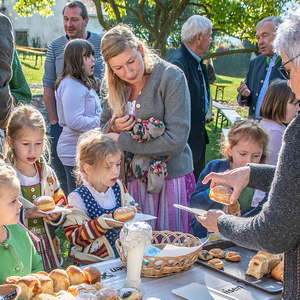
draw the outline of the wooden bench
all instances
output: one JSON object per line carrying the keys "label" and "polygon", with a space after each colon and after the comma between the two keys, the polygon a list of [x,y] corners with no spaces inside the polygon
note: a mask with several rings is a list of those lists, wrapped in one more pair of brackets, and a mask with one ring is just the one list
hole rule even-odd
{"label": "wooden bench", "polygon": [[215,101],[213,101],[213,106],[217,109],[217,113],[215,126],[215,130],[216,132],[219,120],[220,118],[221,123],[220,128],[220,132],[222,131],[223,125],[226,120],[226,125],[227,127],[229,122],[233,124],[236,120],[241,120],[242,118],[235,110],[226,106]]}
{"label": "wooden bench", "polygon": [[212,84],[211,85],[216,87],[215,98],[214,100],[216,101],[218,100],[217,96],[218,98],[218,93],[220,90],[221,94],[221,99],[219,100],[223,101],[224,93],[224,91],[227,86],[228,85],[222,85],[214,83]]}
{"label": "wooden bench", "polygon": [[15,47],[18,52],[18,53],[22,53],[23,57],[23,60],[26,59],[26,55],[29,54],[35,55],[35,67],[37,64],[38,57],[41,57],[41,66],[42,64],[42,58],[45,54],[45,52],[43,51],[33,50],[35,49],[31,47],[15,46]]}

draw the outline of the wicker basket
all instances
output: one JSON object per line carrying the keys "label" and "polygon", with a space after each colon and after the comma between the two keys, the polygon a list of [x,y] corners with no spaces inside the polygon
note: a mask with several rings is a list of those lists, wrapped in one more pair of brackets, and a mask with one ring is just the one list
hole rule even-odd
{"label": "wicker basket", "polygon": [[[146,256],[145,254],[143,258],[149,263],[146,265],[142,264],[141,276],[148,277],[163,277],[179,273],[188,269],[195,263],[198,257],[198,250],[190,254],[178,257],[162,257]],[[153,231],[153,235],[152,244],[161,249],[162,249],[168,244],[184,247],[189,247],[200,246],[202,243],[199,238],[195,237],[190,234],[185,234],[180,232],[160,231]],[[121,244],[118,238],[116,241],[116,247],[118,252],[120,256],[120,259],[123,263],[126,270],[127,268],[127,259],[121,251]],[[161,262],[157,266],[156,262]]]}

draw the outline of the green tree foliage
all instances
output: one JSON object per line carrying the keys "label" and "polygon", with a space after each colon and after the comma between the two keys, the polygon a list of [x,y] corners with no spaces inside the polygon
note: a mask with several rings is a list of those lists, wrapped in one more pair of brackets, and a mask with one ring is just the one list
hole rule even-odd
{"label": "green tree foliage", "polygon": [[[136,34],[154,48],[160,49],[164,58],[166,51],[166,45],[170,44],[177,47],[180,41],[180,30],[183,23],[187,18],[193,14],[200,14],[211,19],[214,26],[214,31],[218,31],[241,39],[246,38],[253,41],[255,40],[255,34],[254,29],[256,24],[262,19],[269,16],[278,16],[282,11],[283,6],[290,0],[207,0],[203,1],[199,0],[92,0],[96,6],[98,19],[103,28],[107,30],[119,23],[125,23],[131,25],[134,29],[134,33]],[[16,0],[15,9],[19,14],[29,16],[34,13],[38,13],[46,16],[51,14],[51,7],[55,2],[55,0]]]}
{"label": "green tree foliage", "polygon": [[17,0],[15,5],[14,8],[17,12],[18,14],[22,16],[26,16],[30,17],[34,14],[38,14],[42,16],[49,17],[47,16],[53,15],[53,10],[52,12],[51,6],[55,4],[55,0]]}
{"label": "green tree foliage", "polygon": [[173,41],[178,42],[180,29],[184,21],[192,14],[198,13],[211,19],[214,25],[214,30],[240,38],[247,38],[251,40],[255,39],[254,26],[262,19],[269,16],[278,16],[282,11],[283,6],[290,0],[271,0],[266,2],[265,0],[207,0],[203,1],[191,0],[92,0],[96,4],[98,17],[100,24],[107,30],[113,25],[122,22],[132,25],[136,30],[141,26],[147,30],[143,33],[146,41],[155,48],[160,49],[164,57],[166,44]]}

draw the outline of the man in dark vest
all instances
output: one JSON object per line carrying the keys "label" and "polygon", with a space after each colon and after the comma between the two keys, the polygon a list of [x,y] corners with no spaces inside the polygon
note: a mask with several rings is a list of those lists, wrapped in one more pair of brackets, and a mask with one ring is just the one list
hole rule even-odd
{"label": "man in dark vest", "polygon": [[282,65],[281,57],[277,54],[274,53],[272,43],[275,37],[277,26],[283,21],[278,17],[268,17],[259,22],[256,27],[256,37],[258,46],[262,54],[251,60],[245,82],[242,82],[237,90],[239,93],[237,98],[238,102],[241,106],[249,106],[249,117],[259,119],[261,118],[259,114],[260,107],[265,94],[271,81],[277,78],[283,78],[278,69]]}
{"label": "man in dark vest", "polygon": [[170,55],[168,61],[182,69],[185,74],[189,88],[191,100],[191,129],[188,141],[188,143],[191,148],[193,156],[194,172],[196,181],[205,166],[205,156],[206,144],[208,144],[208,136],[205,127],[205,116],[209,107],[210,93],[209,82],[206,65],[203,63],[202,56],[207,52],[212,41],[212,22],[208,19],[199,15],[193,15],[182,26],[182,46]]}

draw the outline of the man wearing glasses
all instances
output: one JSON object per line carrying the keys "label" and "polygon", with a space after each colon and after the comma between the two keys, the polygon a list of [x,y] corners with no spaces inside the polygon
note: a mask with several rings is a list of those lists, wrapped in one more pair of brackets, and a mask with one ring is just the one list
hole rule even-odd
{"label": "man wearing glasses", "polygon": [[259,22],[256,27],[256,35],[258,46],[262,54],[251,60],[245,82],[242,82],[237,90],[239,93],[237,98],[238,102],[241,106],[249,106],[249,118],[261,119],[259,112],[262,101],[271,81],[277,78],[284,78],[282,74],[278,69],[282,65],[281,57],[277,54],[274,53],[272,43],[275,37],[275,34],[277,27],[282,21],[279,17],[268,17]]}

